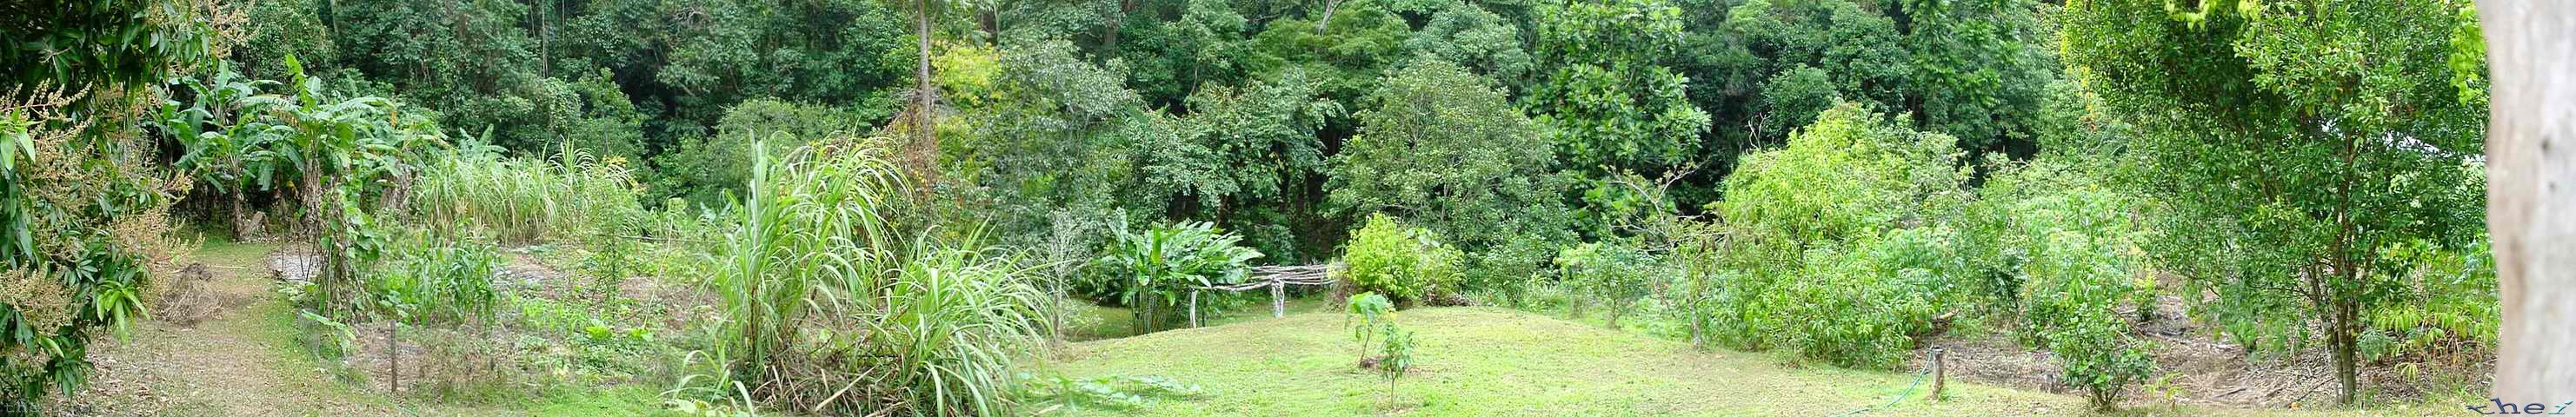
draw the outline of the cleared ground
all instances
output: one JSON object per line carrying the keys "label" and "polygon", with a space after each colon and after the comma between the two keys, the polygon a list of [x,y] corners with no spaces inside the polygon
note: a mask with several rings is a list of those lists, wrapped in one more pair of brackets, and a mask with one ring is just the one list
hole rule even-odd
{"label": "cleared ground", "polygon": [[[1075,344],[1049,367],[1069,377],[1161,376],[1202,389],[1196,398],[1158,398],[1142,409],[1070,409],[1072,415],[1246,415],[1281,416],[1400,414],[1423,415],[1751,415],[1834,416],[1887,403],[1916,381],[1915,375],[1818,367],[1790,368],[1768,355],[1691,349],[1687,344],[1490,306],[1406,310],[1397,322],[1418,334],[1418,371],[1396,382],[1394,406],[1389,408],[1384,381],[1355,365],[1358,356],[1338,314],[1312,313]],[[1927,381],[1893,406],[1868,410],[1854,415],[1931,416],[2093,415],[2078,397],[1952,382],[1945,402],[1926,402]],[[2444,402],[2401,408],[2328,410],[2134,409],[2120,415],[2455,415],[2463,411]]]}

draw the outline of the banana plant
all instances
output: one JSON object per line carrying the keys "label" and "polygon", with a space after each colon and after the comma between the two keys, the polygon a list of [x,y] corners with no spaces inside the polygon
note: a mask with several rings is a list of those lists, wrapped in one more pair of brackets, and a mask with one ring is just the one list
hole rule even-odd
{"label": "banana plant", "polygon": [[1119,290],[1121,301],[1142,311],[1136,316],[1139,334],[1152,328],[1155,308],[1173,305],[1194,288],[1243,282],[1247,272],[1245,263],[1264,255],[1260,251],[1238,245],[1240,236],[1229,233],[1207,222],[1186,222],[1177,224],[1158,226],[1140,234],[1120,231],[1111,253],[1099,260],[1098,264],[1108,269],[1113,279],[1122,281]]}

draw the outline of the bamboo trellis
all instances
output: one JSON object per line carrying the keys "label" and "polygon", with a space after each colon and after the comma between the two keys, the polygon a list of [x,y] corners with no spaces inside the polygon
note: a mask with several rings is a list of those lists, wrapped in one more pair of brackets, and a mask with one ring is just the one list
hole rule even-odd
{"label": "bamboo trellis", "polygon": [[1236,292],[1266,288],[1271,294],[1274,318],[1284,317],[1285,285],[1330,285],[1333,281],[1330,271],[1336,266],[1331,264],[1310,265],[1280,266],[1258,266],[1250,269],[1250,278],[1245,283],[1196,287],[1191,291],[1189,299],[1189,318],[1191,327],[1200,327],[1198,293],[1210,290]]}

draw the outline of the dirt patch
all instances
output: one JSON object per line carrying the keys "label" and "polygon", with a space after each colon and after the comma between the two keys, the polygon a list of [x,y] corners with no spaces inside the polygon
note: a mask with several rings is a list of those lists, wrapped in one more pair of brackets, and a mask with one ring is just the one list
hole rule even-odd
{"label": "dirt patch", "polygon": [[546,289],[567,285],[566,275],[544,264],[531,255],[514,251],[508,256],[507,261],[495,274],[493,282],[496,290],[519,290]]}
{"label": "dirt patch", "polygon": [[267,256],[265,263],[272,279],[300,285],[311,283],[320,272],[322,264],[321,257],[300,246],[287,246]]}
{"label": "dirt patch", "polygon": [[[176,305],[213,305],[192,327],[158,320],[138,324],[129,340],[93,344],[90,357],[95,366],[88,386],[77,394],[56,396],[52,408],[66,415],[91,416],[158,415],[387,415],[395,411],[382,404],[368,404],[328,394],[337,383],[279,348],[289,338],[272,318],[292,313],[270,289],[281,264],[295,270],[292,254],[262,252],[270,246],[230,246],[211,256],[190,255],[206,265],[207,279],[193,292],[202,294],[207,303],[191,302]],[[268,264],[270,276],[259,275],[263,263]]]}
{"label": "dirt patch", "polygon": [[[2291,354],[2249,355],[2245,347],[2221,340],[2215,331],[2189,319],[2186,304],[2176,296],[2160,296],[2151,319],[2137,324],[2135,335],[2154,344],[2150,353],[2157,363],[2159,375],[2134,385],[2124,394],[2123,408],[2148,408],[2172,405],[2232,408],[2274,408],[2332,403],[2339,396],[2329,352],[2320,345],[2309,346]],[[1920,349],[1946,348],[1949,374],[1965,380],[2000,386],[2074,395],[2081,393],[2061,380],[2060,364],[2049,351],[2024,347],[2007,332],[1970,337],[1946,335],[1927,340]],[[2485,364],[2445,365],[2363,363],[2357,373],[2362,387],[2379,398],[2401,401],[2419,400],[2437,387],[2461,385],[2456,381],[2443,381],[2446,376],[2486,374]],[[1924,367],[1924,351],[1918,351],[1912,367]]]}

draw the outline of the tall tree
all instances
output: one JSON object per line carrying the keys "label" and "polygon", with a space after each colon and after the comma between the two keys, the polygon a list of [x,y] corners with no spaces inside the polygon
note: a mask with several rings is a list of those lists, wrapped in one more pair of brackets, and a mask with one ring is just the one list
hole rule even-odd
{"label": "tall tree", "polygon": [[1536,50],[1542,71],[1535,86],[1522,103],[1551,136],[1566,171],[1582,179],[1584,225],[1599,226],[1613,213],[1639,204],[1639,197],[1605,181],[1617,172],[1636,172],[1658,177],[1665,171],[1698,162],[1698,138],[1711,124],[1707,113],[1691,105],[1685,89],[1688,78],[1662,64],[1675,54],[1682,38],[1681,10],[1661,0],[1560,1],[1539,10]]}
{"label": "tall tree", "polygon": [[1336,210],[1355,217],[1376,212],[1390,213],[1431,228],[1470,254],[1470,285],[1506,284],[1523,280],[1555,249],[1552,245],[1567,241],[1561,193],[1565,183],[1550,171],[1556,157],[1535,125],[1509,105],[1495,85],[1450,62],[1426,58],[1389,74],[1373,97],[1376,104],[1359,115],[1362,128],[1333,159],[1329,201]]}
{"label": "tall tree", "polygon": [[[2217,291],[2220,299],[2200,311],[2246,341],[2322,338],[2330,350],[2346,403],[2358,391],[2355,366],[2363,311],[2398,294],[2398,268],[2382,249],[2414,241],[2461,248],[2476,240],[2485,196],[2477,154],[2484,138],[2483,87],[2451,83],[2459,71],[2451,64],[2453,32],[2475,20],[2458,13],[2464,2],[2391,0],[2258,2],[2204,1],[2195,9],[2172,9],[2172,3],[2147,0],[2081,0],[2067,5],[2061,49],[2106,105],[2144,131],[2132,149],[2146,168],[2142,183],[2170,208],[2156,253],[2162,268],[2187,274],[2194,288]],[[2312,317],[2324,334],[2309,334]]]}

